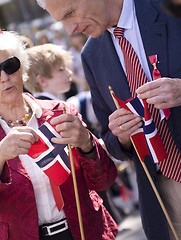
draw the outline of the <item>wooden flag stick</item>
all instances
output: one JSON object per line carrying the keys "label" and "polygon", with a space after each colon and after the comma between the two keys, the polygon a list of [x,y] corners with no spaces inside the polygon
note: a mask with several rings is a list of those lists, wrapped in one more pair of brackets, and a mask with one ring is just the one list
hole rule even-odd
{"label": "wooden flag stick", "polygon": [[[162,200],[154,183],[147,168],[145,164],[141,159],[139,155],[139,153],[138,153],[131,136],[130,135],[130,139],[136,152],[141,163],[145,172],[150,183],[155,194],[162,209],[164,213],[170,227],[176,240],[180,240],[179,239],[174,228],[169,216],[164,205]],[[118,103],[116,99],[114,98],[113,93],[114,93],[111,87],[109,85],[109,90],[110,92],[117,109],[119,109],[120,108]]]}
{"label": "wooden flag stick", "polygon": [[169,216],[164,205],[162,200],[154,183],[146,166],[144,162],[141,160],[139,155],[137,151],[133,141],[131,137],[130,138],[135,150],[142,165],[146,174],[153,189],[153,191],[154,191],[157,198],[164,213],[170,227],[173,233],[176,240],[180,240],[179,239],[174,228]]}
{"label": "wooden flag stick", "polygon": [[[80,230],[81,236],[81,240],[85,240],[83,227],[82,218],[80,206],[79,196],[78,193],[78,189],[77,184],[75,171],[73,158],[72,149],[70,144],[68,144],[69,153],[71,166],[71,169],[73,181],[74,189],[76,202],[78,215],[79,223]],[[65,115],[66,111],[65,107],[63,107],[63,108],[63,112]]]}

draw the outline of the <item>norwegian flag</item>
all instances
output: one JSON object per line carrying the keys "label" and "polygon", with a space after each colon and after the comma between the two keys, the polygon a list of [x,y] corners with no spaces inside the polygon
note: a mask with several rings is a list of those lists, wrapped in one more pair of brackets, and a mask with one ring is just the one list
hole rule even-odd
{"label": "norwegian flag", "polygon": [[125,102],[119,99],[113,93],[113,96],[116,100],[118,102],[119,106],[126,109],[142,118],[143,124],[141,128],[134,132],[131,136],[134,146],[141,160],[144,161],[145,157],[149,155],[150,155],[154,163],[157,163],[162,161],[167,158],[167,154],[163,144],[156,127],[149,111],[147,103],[145,99],[144,100],[140,99],[137,97],[130,99]]}
{"label": "norwegian flag", "polygon": [[[64,183],[69,176],[71,172],[70,162],[69,159],[68,146],[64,144],[56,144],[50,141],[54,137],[61,138],[60,134],[56,132],[55,127],[50,124],[52,117],[40,127],[37,132],[38,136],[39,136],[39,140],[33,144],[29,150],[28,154],[34,161],[43,171],[49,178],[52,182],[53,182],[58,186]],[[75,159],[76,156],[74,152],[74,149],[72,147],[73,154]],[[79,169],[79,166],[76,161],[76,163],[75,167]]]}

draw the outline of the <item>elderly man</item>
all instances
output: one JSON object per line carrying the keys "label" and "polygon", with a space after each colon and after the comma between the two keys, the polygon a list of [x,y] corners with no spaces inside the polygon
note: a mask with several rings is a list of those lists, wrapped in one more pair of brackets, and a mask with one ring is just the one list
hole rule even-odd
{"label": "elderly man", "polygon": [[[181,63],[180,59],[181,53],[181,22],[175,18],[170,17],[166,13],[162,11],[161,0],[75,0],[37,0],[42,7],[46,8],[53,18],[63,23],[68,34],[73,34],[77,32],[81,32],[91,36],[83,50],[82,54],[82,58],[85,74],[91,90],[94,109],[102,128],[102,136],[106,144],[108,151],[115,157],[121,160],[132,159],[136,168],[140,202],[140,209],[143,226],[146,235],[149,240],[163,240],[174,239],[171,231],[168,231],[166,220],[156,197],[137,157],[133,149],[130,139],[130,135],[142,126],[141,118],[122,108],[115,110],[116,109],[108,88],[109,84],[112,87],[117,97],[125,101],[132,97],[137,96],[142,99],[146,99],[162,140],[167,152],[168,156],[163,162],[155,165],[148,156],[145,160],[148,170],[160,192],[180,240],[181,238],[181,216],[180,212],[181,194],[181,164],[181,126],[180,122],[181,112]],[[162,77],[153,82],[152,75],[153,67],[149,60],[149,56],[155,56],[159,62],[157,66]],[[170,108],[169,113],[168,120],[163,119],[161,122],[159,112],[163,115],[162,109],[167,109]]]}

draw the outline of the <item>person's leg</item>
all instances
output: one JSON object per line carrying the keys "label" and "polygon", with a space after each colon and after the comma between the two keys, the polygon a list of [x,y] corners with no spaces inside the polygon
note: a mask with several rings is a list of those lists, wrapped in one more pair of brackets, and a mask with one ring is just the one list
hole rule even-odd
{"label": "person's leg", "polygon": [[[160,194],[166,209],[173,225],[177,234],[179,239],[181,239],[181,183],[176,182],[172,180],[168,179],[163,176],[159,174],[158,173],[158,178],[160,190]],[[170,228],[169,230],[170,236],[170,240],[175,240],[175,237],[174,237],[172,232]]]}

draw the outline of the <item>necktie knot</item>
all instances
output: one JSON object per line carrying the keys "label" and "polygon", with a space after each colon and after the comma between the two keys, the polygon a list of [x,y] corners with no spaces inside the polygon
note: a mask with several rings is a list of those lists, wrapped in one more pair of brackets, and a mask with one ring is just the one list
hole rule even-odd
{"label": "necktie knot", "polygon": [[114,34],[119,40],[122,36],[123,38],[124,32],[124,28],[122,28],[118,27],[114,29]]}

